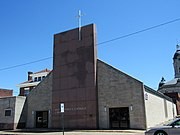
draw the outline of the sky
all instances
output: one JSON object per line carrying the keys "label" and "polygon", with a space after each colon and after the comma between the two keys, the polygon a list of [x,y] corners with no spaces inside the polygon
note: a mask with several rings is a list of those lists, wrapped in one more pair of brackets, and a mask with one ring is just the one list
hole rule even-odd
{"label": "sky", "polygon": [[[81,10],[82,14],[82,25],[86,25],[92,23],[96,24],[97,30],[97,53],[99,59],[107,63],[133,77],[141,81],[146,85],[156,90],[157,90],[159,82],[163,76],[167,82],[168,81],[174,78],[173,60],[173,56],[176,50],[176,46],[180,41],[180,21],[176,21],[159,27],[135,34],[109,42],[103,43],[107,41],[143,30],[180,18],[179,10],[180,0],[100,0],[31,0],[27,1],[23,0],[0,0],[0,60],[0,88],[9,89],[14,89],[14,95],[19,95],[19,89],[16,85],[27,80],[27,71],[37,72],[46,68],[51,69],[53,68],[53,38],[54,34],[69,30],[78,27],[78,10]],[[39,62],[33,62],[39,60]]]}

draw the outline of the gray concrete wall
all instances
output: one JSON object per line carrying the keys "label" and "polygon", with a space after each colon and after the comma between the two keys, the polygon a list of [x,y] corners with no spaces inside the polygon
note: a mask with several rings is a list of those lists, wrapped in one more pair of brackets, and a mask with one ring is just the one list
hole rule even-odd
{"label": "gray concrete wall", "polygon": [[[13,129],[14,127],[14,121],[15,109],[15,105],[16,97],[8,97],[10,98],[6,97],[8,98],[0,98],[0,129]],[[5,116],[5,109],[11,109],[11,116]]]}
{"label": "gray concrete wall", "polygon": [[48,128],[51,128],[51,117],[52,99],[52,77],[53,73],[52,72],[42,80],[40,84],[35,87],[37,88],[32,89],[32,90],[27,97],[27,120],[26,127],[29,128],[35,128],[35,119],[36,111],[48,111],[49,113]]}
{"label": "gray concrete wall", "polygon": [[130,123],[130,128],[142,129],[146,129],[146,124],[144,98],[143,84],[139,81],[120,71],[108,65],[103,62],[98,60],[97,68],[98,90],[98,96],[99,116],[99,128],[109,128],[109,108],[129,107]]}
{"label": "gray concrete wall", "polygon": [[15,108],[14,123],[14,128],[15,130],[18,126],[19,124],[20,128],[22,124],[25,124],[25,122],[22,118],[21,120],[23,121],[20,121],[20,120],[22,113],[25,103],[26,97],[22,96],[18,96],[16,97]]}
{"label": "gray concrete wall", "polygon": [[[20,118],[21,114],[25,101],[26,97],[16,96],[18,97],[12,97],[0,98],[0,129],[16,129]],[[11,116],[5,116],[5,111],[6,109],[10,109],[11,111]]]}

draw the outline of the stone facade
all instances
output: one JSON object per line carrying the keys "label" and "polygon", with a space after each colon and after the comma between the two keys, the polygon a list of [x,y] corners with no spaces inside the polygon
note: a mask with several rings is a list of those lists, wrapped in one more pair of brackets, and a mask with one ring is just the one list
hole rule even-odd
{"label": "stone facade", "polygon": [[[132,108],[129,111],[130,124],[130,128],[142,129],[146,129],[146,120],[144,102],[144,98],[143,83],[120,71],[114,68],[99,60],[98,59],[97,70],[98,68],[97,74],[98,72],[98,92],[99,122],[99,128],[109,128],[109,108],[125,107]],[[105,112],[104,107],[107,107],[106,111]]]}
{"label": "stone facade", "polygon": [[26,125],[25,124],[24,122],[23,124],[23,121],[21,117],[21,113],[23,109],[25,101],[26,98],[21,96],[16,96],[18,97],[8,97],[0,98],[0,129],[15,129],[20,128]]}
{"label": "stone facade", "polygon": [[[52,80],[53,74],[52,72],[48,74],[48,76],[42,80],[40,84],[35,87],[37,88],[35,88],[31,91],[27,97],[27,104],[26,102],[27,112],[26,116],[27,118],[26,127],[29,128],[36,128],[36,112],[39,111],[48,111],[48,128],[51,128],[51,121],[52,99]],[[25,111],[24,113],[26,113]]]}

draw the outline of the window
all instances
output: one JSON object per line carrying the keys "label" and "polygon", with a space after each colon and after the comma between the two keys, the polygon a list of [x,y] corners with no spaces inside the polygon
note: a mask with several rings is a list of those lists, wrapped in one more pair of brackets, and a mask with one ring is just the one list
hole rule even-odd
{"label": "window", "polygon": [[180,126],[180,120],[179,120],[174,123],[172,124],[175,126]]}
{"label": "window", "polygon": [[38,81],[41,81],[41,77],[38,77]]}
{"label": "window", "polygon": [[46,78],[44,77],[46,76],[42,76],[42,79]]}
{"label": "window", "polygon": [[24,94],[26,97],[29,93],[29,88],[25,89],[24,90]]}
{"label": "window", "polygon": [[9,109],[5,109],[5,116],[11,116],[11,111],[13,110]]}
{"label": "window", "polygon": [[35,83],[37,81],[37,77],[35,77],[34,80]]}
{"label": "window", "polygon": [[25,96],[29,94],[30,88],[28,87],[29,88],[24,88],[24,94]]}

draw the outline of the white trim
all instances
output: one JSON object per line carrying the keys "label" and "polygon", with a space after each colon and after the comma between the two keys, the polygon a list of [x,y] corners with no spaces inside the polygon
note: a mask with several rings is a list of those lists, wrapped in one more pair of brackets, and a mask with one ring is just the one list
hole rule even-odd
{"label": "white trim", "polygon": [[48,72],[41,72],[43,73],[38,73],[30,74],[31,77],[37,77],[44,76],[48,76],[46,75],[50,73]]}
{"label": "white trim", "polygon": [[19,88],[23,87],[36,86],[40,83],[40,81],[38,82],[26,83],[18,84],[17,87],[21,87]]}

